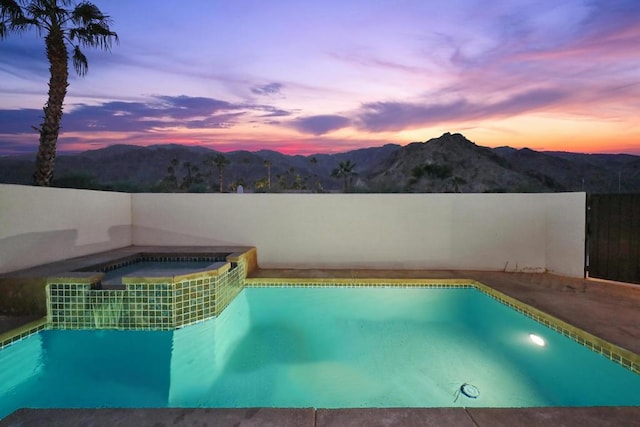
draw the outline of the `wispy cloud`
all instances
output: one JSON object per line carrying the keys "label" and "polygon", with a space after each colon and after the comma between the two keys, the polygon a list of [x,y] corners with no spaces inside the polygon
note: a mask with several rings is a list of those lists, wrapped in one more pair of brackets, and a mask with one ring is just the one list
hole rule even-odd
{"label": "wispy cloud", "polygon": [[5,72],[11,75],[18,76],[22,78],[26,78],[36,76],[40,78],[48,76],[48,65],[45,52],[44,42],[36,44],[28,36],[26,44],[19,35],[1,41],[0,47],[1,51],[0,58],[0,72]]}
{"label": "wispy cloud", "polygon": [[251,88],[251,91],[253,94],[265,96],[272,96],[280,94],[285,85],[275,82],[264,85]]}
{"label": "wispy cloud", "polygon": [[0,133],[7,134],[17,134],[34,132],[33,127],[40,124],[43,113],[41,109],[22,109],[18,110],[0,110]]}
{"label": "wispy cloud", "polygon": [[489,103],[478,103],[470,102],[464,99],[443,103],[387,102],[366,103],[356,114],[356,123],[359,128],[371,132],[396,131],[406,129],[425,127],[436,124],[445,123],[459,123],[471,120],[484,119],[514,115],[548,106],[567,97],[567,93],[557,90],[540,89],[518,94],[497,102]]}
{"label": "wispy cloud", "polygon": [[350,123],[350,119],[346,117],[338,115],[318,115],[316,116],[303,117],[295,120],[291,123],[294,128],[301,132],[318,136],[333,131],[347,127]]}
{"label": "wispy cloud", "polygon": [[[100,131],[119,132],[142,132],[150,130],[167,129],[180,127],[192,129],[211,129],[232,127],[242,117],[252,114],[259,118],[283,117],[289,115],[288,111],[267,105],[237,104],[212,98],[183,96],[155,96],[147,102],[130,102],[116,101],[106,102],[95,105],[75,105],[64,114],[62,124],[64,132],[96,132]],[[0,110],[0,122],[3,134],[14,134],[30,132],[33,126],[38,124],[43,111],[36,109],[22,109],[18,110]]]}
{"label": "wispy cloud", "polygon": [[[9,155],[31,154],[37,150],[38,142],[38,138],[34,131],[34,133],[30,135],[26,134],[6,136],[0,135],[0,145],[2,148],[0,151],[0,156]],[[35,157],[33,159],[35,162]]]}

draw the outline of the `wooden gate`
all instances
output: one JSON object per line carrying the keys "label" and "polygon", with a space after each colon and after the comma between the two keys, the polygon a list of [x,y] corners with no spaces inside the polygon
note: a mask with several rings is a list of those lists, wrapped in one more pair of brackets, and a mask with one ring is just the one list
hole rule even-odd
{"label": "wooden gate", "polygon": [[587,252],[586,269],[589,277],[640,284],[640,194],[594,194],[588,196],[587,207]]}

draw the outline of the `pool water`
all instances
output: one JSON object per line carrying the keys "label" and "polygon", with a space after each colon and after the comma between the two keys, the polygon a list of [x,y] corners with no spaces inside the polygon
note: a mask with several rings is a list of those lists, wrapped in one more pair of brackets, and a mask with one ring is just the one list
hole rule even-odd
{"label": "pool water", "polygon": [[[174,331],[151,332],[133,331],[43,331],[0,351],[0,418],[20,407],[314,407],[318,408],[355,407],[461,407],[600,406],[640,405],[640,376],[505,306],[473,288],[447,289],[421,288],[245,288],[219,317]],[[545,340],[546,346],[534,345],[529,335],[534,333]]]}
{"label": "pool water", "polygon": [[145,271],[156,271],[165,272],[169,275],[177,275],[190,273],[196,270],[203,269],[213,264],[213,261],[140,261],[106,272],[102,281],[106,283],[121,283],[123,277],[129,275],[144,274]]}

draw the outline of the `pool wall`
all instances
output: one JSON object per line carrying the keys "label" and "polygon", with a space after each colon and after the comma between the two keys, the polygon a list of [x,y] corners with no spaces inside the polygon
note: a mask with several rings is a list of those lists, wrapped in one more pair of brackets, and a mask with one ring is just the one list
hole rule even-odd
{"label": "pool wall", "polygon": [[247,262],[241,255],[233,258],[234,269],[231,262],[214,264],[209,268],[191,273],[172,276],[123,277],[124,289],[97,289],[105,273],[87,272],[74,272],[57,277],[47,278],[47,315],[49,327],[55,329],[125,329],[148,330],[168,330],[177,328],[216,316],[225,308],[242,289],[247,272]]}

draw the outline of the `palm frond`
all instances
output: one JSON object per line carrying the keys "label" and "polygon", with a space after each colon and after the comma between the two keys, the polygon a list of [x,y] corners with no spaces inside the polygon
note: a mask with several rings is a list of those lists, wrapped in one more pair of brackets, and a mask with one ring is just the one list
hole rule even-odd
{"label": "palm frond", "polygon": [[14,0],[0,0],[0,39],[4,39],[10,32],[19,32],[26,29],[26,22],[27,20],[19,3]]}
{"label": "palm frond", "polygon": [[82,77],[85,76],[88,70],[88,62],[86,56],[83,54],[78,45],[74,46],[74,52],[72,58],[73,65],[78,75]]}
{"label": "palm frond", "polygon": [[20,17],[24,16],[23,11],[19,3],[14,0],[0,0],[0,18],[3,22],[8,21],[12,21]]}
{"label": "palm frond", "polygon": [[82,2],[75,7],[71,14],[71,19],[74,24],[82,26],[86,26],[91,23],[97,21],[109,21],[109,17],[103,14],[97,6],[91,3],[87,2]]}
{"label": "palm frond", "polygon": [[71,13],[70,19],[77,27],[69,29],[69,38],[73,41],[77,40],[78,43],[84,47],[98,47],[104,50],[110,50],[112,41],[118,42],[118,35],[110,29],[111,20],[109,16],[102,13],[99,8],[92,3],[88,2],[82,2],[75,7]]}
{"label": "palm frond", "polygon": [[69,30],[69,37],[71,41],[76,41],[84,47],[98,47],[109,52],[113,41],[118,42],[118,37],[116,33],[110,30],[109,26],[99,22],[98,23],[90,23],[85,26],[73,28]]}
{"label": "palm frond", "polygon": [[68,12],[61,6],[64,5],[65,1],[59,0],[54,2],[47,0],[32,0],[25,6],[24,10],[36,29],[41,33],[44,30],[49,30],[53,27],[60,27],[66,21]]}

